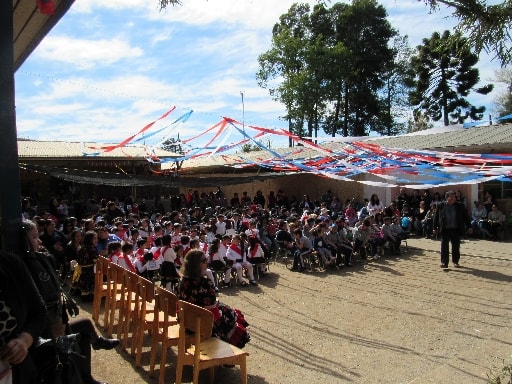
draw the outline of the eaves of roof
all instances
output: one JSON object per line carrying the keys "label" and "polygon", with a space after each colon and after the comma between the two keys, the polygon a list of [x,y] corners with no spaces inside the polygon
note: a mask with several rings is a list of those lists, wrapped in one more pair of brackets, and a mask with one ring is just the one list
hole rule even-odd
{"label": "eaves of roof", "polygon": [[38,9],[37,0],[13,0],[13,34],[14,56],[14,67],[16,72],[19,68],[46,35],[57,23],[64,15],[68,10],[75,0],[53,0],[54,8],[55,11],[53,15],[46,15],[41,13]]}
{"label": "eaves of roof", "polygon": [[20,168],[25,171],[39,173],[51,176],[59,179],[82,184],[86,184],[103,185],[117,187],[139,187],[158,186],[171,188],[176,187],[196,187],[199,185],[205,187],[214,187],[240,184],[257,181],[261,181],[285,175],[284,174],[272,173],[260,174],[256,178],[254,174],[234,175],[226,175],[218,176],[210,175],[180,176],[176,177],[157,175],[132,175],[120,173],[93,171],[89,170],[47,166],[34,164],[20,164]]}
{"label": "eaves of roof", "polygon": [[44,158],[51,159],[77,159],[86,160],[94,157],[104,159],[115,159],[124,158],[145,159],[152,155],[160,158],[182,157],[179,154],[161,149],[149,149],[143,146],[129,146],[119,147],[109,151],[94,149],[100,146],[107,146],[110,144],[100,143],[84,143],[76,142],[52,141],[18,140],[18,155],[21,160]]}
{"label": "eaves of roof", "polygon": [[406,135],[391,137],[385,137],[368,140],[371,142],[387,148],[420,149],[425,149],[443,151],[473,152],[479,150],[483,153],[498,151],[504,149],[509,151],[512,147],[512,124],[505,124],[501,125],[495,125],[469,128],[441,133],[422,135]]}

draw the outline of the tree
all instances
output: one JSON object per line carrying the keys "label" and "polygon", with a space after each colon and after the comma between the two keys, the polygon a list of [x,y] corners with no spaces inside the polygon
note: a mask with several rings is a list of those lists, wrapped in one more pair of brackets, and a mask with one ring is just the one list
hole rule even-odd
{"label": "tree", "polygon": [[510,25],[512,25],[512,0],[506,0],[499,4],[487,5],[487,2],[482,0],[417,0],[423,1],[434,11],[439,9],[439,3],[453,9],[453,16],[459,20],[456,31],[467,36],[464,47],[466,49],[475,49],[477,54],[483,50],[494,55],[501,62],[502,68],[512,62],[512,46],[511,48],[512,37],[510,33]]}
{"label": "tree", "polygon": [[316,4],[312,12],[307,4],[294,4],[273,28],[272,48],[258,57],[260,68],[256,75],[260,86],[268,89],[271,95],[286,106],[290,130],[299,135],[316,136],[317,131],[321,126],[326,133],[334,135],[340,132],[344,135],[367,135],[380,113],[381,107],[379,93],[384,84],[382,77],[385,70],[393,60],[393,50],[388,47],[389,39],[396,34],[386,19],[387,15],[385,9],[373,0],[354,0],[351,5],[338,3],[328,10],[324,4]]}
{"label": "tree", "polygon": [[414,88],[409,94],[409,99],[411,103],[435,121],[443,119],[444,125],[456,123],[462,123],[468,118],[475,120],[481,120],[486,107],[476,107],[470,104],[466,98],[471,91],[481,94],[488,94],[493,88],[492,84],[478,88],[474,88],[480,80],[478,69],[474,68],[478,60],[478,56],[467,48],[466,40],[459,34],[452,36],[449,31],[445,31],[442,36],[437,32],[433,33],[430,39],[423,39],[423,45],[417,46],[417,54],[411,59],[411,68],[415,74],[410,83]]}
{"label": "tree", "polygon": [[325,108],[325,69],[327,65],[329,53],[324,40],[324,35],[312,26],[309,4],[293,4],[287,13],[280,16],[279,22],[274,25],[272,33],[272,48],[258,57],[260,68],[256,74],[259,86],[269,89],[270,95],[276,100],[282,102],[286,107],[287,115],[283,117],[289,121],[289,131],[301,136],[316,136],[320,119]]}
{"label": "tree", "polygon": [[[495,114],[499,117],[507,115],[512,114],[512,68],[505,68],[500,70],[495,73],[495,81],[506,85],[505,90],[497,95],[494,101],[494,110]],[[512,119],[506,119],[507,122]]]}
{"label": "tree", "polygon": [[394,59],[383,74],[383,78],[384,86],[381,92],[381,112],[372,130],[388,136],[396,135],[402,133],[408,128],[405,122],[410,106],[408,99],[408,94],[410,90],[407,80],[411,75],[410,66],[412,51],[408,43],[408,36],[395,36],[393,40],[392,47],[394,51]]}
{"label": "tree", "polygon": [[433,128],[433,124],[431,122],[429,117],[418,110],[414,111],[413,112],[413,118],[410,118],[407,123],[407,133],[411,133],[428,129]]}
{"label": "tree", "polygon": [[[381,115],[383,106],[379,94],[385,84],[384,79],[384,73],[390,69],[394,53],[388,42],[397,34],[387,20],[387,14],[385,8],[372,0],[354,0],[351,5],[336,4],[331,8],[335,41],[334,49],[336,62],[339,60],[340,65],[333,67],[334,71],[338,70],[337,75],[330,79],[334,88],[338,87],[339,95],[333,94],[336,112],[340,107],[335,103],[342,102],[341,115],[338,119],[330,115],[326,120],[336,126],[325,128],[326,131],[335,129],[344,135],[362,136],[367,135],[377,124]],[[341,132],[337,129],[339,125],[343,126]],[[344,46],[344,50],[339,49]]]}
{"label": "tree", "polygon": [[[170,138],[161,143],[160,147],[164,150],[172,152],[183,155],[185,154],[185,152],[181,144],[181,141],[178,134],[178,138]],[[183,160],[177,162],[175,162],[176,168],[178,172],[181,168],[183,164]]]}
{"label": "tree", "polygon": [[169,6],[181,5],[183,3],[179,0],[159,0],[160,8],[160,10],[163,10]]}
{"label": "tree", "polygon": [[[512,62],[512,37],[509,29],[512,24],[512,0],[506,0],[498,4],[487,5],[487,2],[482,0],[416,0],[424,2],[433,11],[438,10],[440,3],[454,10],[452,15],[459,20],[456,31],[467,35],[467,48],[476,49],[477,55],[483,50],[489,53],[494,53],[495,57],[501,62],[503,68]],[[181,5],[181,0],[159,0],[161,11],[170,5]]]}

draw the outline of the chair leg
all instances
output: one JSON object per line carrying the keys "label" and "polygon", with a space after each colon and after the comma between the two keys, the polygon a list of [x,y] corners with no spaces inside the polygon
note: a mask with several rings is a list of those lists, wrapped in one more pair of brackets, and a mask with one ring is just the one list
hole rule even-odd
{"label": "chair leg", "polygon": [[[183,362],[178,359],[176,370],[176,373],[175,384],[181,384],[183,371]],[[160,384],[163,384],[161,381]]]}
{"label": "chair leg", "polygon": [[193,368],[193,384],[199,384],[199,375],[200,369],[199,371],[199,366],[194,365]]}
{"label": "chair leg", "polygon": [[[167,355],[167,346],[164,345],[165,341],[163,339],[162,343],[161,358],[160,365],[159,380],[159,384],[165,384],[165,374]],[[176,378],[176,383],[178,383],[177,379]]]}
{"label": "chair leg", "polygon": [[209,372],[209,379],[211,384],[213,384],[215,381],[215,367],[213,366],[214,367],[210,367]]}
{"label": "chair leg", "polygon": [[244,354],[241,359],[240,365],[241,383],[243,384],[247,384],[247,368],[246,361],[246,357]]}

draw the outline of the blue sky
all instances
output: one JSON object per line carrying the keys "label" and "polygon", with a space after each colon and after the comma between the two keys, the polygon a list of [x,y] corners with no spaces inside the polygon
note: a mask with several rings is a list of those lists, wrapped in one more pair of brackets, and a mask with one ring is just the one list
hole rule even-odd
{"label": "blue sky", "polygon": [[[78,0],[16,73],[16,105],[18,137],[44,140],[119,142],[137,132],[175,105],[177,109],[166,119],[156,124],[154,128],[163,127],[190,110],[194,111],[187,121],[170,126],[165,135],[173,136],[178,131],[181,138],[191,137],[213,126],[224,116],[265,128],[286,127],[286,123],[278,118],[285,113],[283,107],[269,96],[267,90],[258,87],[254,76],[258,68],[257,57],[270,48],[272,27],[295,1],[284,0],[183,0],[183,4],[159,13],[158,0],[116,0],[104,1]],[[390,23],[403,35],[408,34],[412,47],[434,32],[449,29],[455,24],[446,11],[430,14],[424,4],[415,0],[385,0],[380,2],[388,11]],[[483,55],[478,65],[482,82],[489,82],[500,65]],[[487,96],[469,98],[475,105],[487,105],[489,115],[496,91]],[[272,141],[273,147],[281,145]],[[225,142],[239,139],[232,137]]]}

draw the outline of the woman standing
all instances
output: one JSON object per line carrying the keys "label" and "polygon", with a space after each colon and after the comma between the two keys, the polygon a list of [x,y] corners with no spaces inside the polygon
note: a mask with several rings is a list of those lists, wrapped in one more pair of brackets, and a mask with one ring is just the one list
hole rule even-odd
{"label": "woman standing", "polygon": [[178,288],[178,298],[207,309],[212,312],[214,319],[212,334],[217,337],[231,344],[241,348],[250,340],[250,335],[247,329],[248,324],[245,320],[243,315],[239,310],[234,309],[223,303],[217,301],[215,288],[213,282],[205,276],[208,262],[208,258],[203,251],[197,250],[191,250],[186,254],[182,269],[183,275]]}

